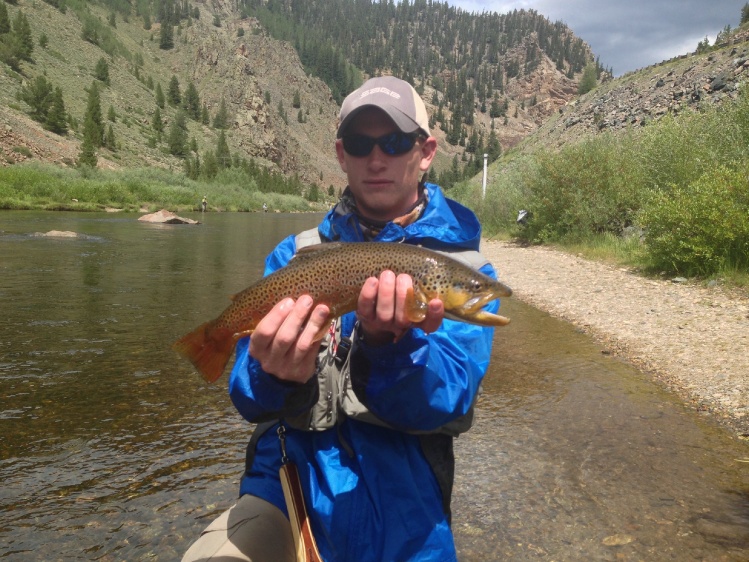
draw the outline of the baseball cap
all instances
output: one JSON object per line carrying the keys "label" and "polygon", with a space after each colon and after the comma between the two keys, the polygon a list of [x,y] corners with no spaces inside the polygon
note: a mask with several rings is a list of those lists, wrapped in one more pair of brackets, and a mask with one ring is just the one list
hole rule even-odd
{"label": "baseball cap", "polygon": [[376,107],[386,112],[400,130],[405,133],[411,133],[420,129],[430,137],[427,111],[421,98],[411,85],[407,82],[392,76],[370,78],[360,87],[345,98],[340,111],[337,137],[341,138],[346,129],[356,115],[362,110],[368,107]]}

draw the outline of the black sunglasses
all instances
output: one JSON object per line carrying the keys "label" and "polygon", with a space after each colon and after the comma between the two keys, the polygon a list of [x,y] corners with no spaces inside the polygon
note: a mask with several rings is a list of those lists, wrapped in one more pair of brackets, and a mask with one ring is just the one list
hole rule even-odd
{"label": "black sunglasses", "polygon": [[411,133],[406,133],[397,131],[377,138],[356,134],[346,135],[342,137],[342,142],[345,152],[354,157],[364,157],[369,155],[372,151],[376,144],[384,154],[391,156],[395,156],[404,154],[410,151],[414,146],[417,139],[424,135],[417,132]]}

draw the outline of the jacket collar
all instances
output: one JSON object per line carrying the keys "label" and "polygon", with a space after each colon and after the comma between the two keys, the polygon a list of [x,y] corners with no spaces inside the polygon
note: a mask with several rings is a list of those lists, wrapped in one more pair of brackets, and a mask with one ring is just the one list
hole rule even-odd
{"label": "jacket collar", "polygon": [[[425,183],[427,201],[421,217],[409,224],[401,225],[391,221],[383,225],[381,229],[372,239],[376,241],[403,242],[422,245],[434,249],[469,249],[478,250],[481,233],[481,226],[473,212],[453,200],[446,198],[439,187],[435,184]],[[358,242],[367,239],[366,231],[353,209],[343,199],[331,210],[326,215],[319,227],[321,239],[331,241]]]}

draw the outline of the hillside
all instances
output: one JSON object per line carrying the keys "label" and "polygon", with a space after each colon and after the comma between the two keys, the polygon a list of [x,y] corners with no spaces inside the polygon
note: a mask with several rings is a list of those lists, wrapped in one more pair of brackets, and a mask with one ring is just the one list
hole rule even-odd
{"label": "hillside", "polygon": [[[338,105],[329,86],[306,71],[293,44],[273,38],[255,17],[244,17],[235,4],[217,0],[193,5],[200,15],[180,22],[174,29],[174,49],[159,49],[160,23],[152,23],[147,30],[141,17],[114,12],[101,5],[83,3],[63,12],[46,3],[21,0],[16,5],[6,4],[11,21],[21,11],[29,21],[34,44],[31,61],[23,61],[18,72],[0,63],[0,164],[7,165],[32,159],[67,166],[75,165],[80,149],[87,94],[98,61],[103,57],[109,65],[110,84],[101,89],[101,108],[106,120],[110,106],[117,117],[111,122],[116,140],[116,150],[100,149],[97,166],[111,169],[152,166],[181,171],[183,160],[170,155],[163,139],[157,141],[152,127],[157,85],[166,93],[171,77],[176,75],[183,93],[189,84],[194,85],[212,120],[223,99],[229,116],[227,139],[231,152],[290,176],[297,175],[305,182],[341,187],[344,182],[332,149]],[[523,36],[513,33],[513,43],[502,38],[503,52],[481,55],[488,60],[479,70],[447,65],[453,56],[436,56],[441,86],[465,77],[466,85],[475,86],[482,80],[475,72],[496,73],[507,108],[503,118],[492,118],[476,98],[469,125],[462,125],[466,136],[475,129],[485,142],[493,125],[503,150],[514,146],[576,96],[578,72],[558,54],[556,63],[541,46],[550,41],[527,25]],[[66,110],[73,120],[66,136],[53,135],[28,117],[28,106],[17,98],[18,92],[40,75],[62,88]],[[448,169],[457,155],[464,162],[472,158],[461,142],[451,146],[446,140],[448,124],[459,107],[449,104],[446,92],[435,88],[435,79],[414,81],[423,88],[423,95],[432,116],[441,109],[444,121],[433,128],[442,145],[435,166],[438,171]],[[451,10],[445,11],[455,29],[448,39],[457,45],[464,36],[469,43],[460,43],[461,60],[472,60],[469,31],[494,22]],[[196,140],[199,154],[215,149],[219,132],[211,126],[188,120],[189,137]],[[87,18],[98,22],[99,45],[82,39],[82,30]],[[552,25],[533,12],[512,14],[512,20],[523,22],[525,16],[538,29],[540,22]],[[162,111],[165,131],[169,129],[177,109],[167,105]],[[577,40],[571,44],[582,45],[584,60],[593,60],[589,49]],[[570,42],[571,32],[557,25],[553,28]],[[42,35],[48,40],[46,47],[39,46]],[[415,12],[415,26],[424,12]]]}
{"label": "hillside", "polygon": [[[101,105],[104,115],[111,104],[117,116],[114,126],[118,147],[115,152],[103,150],[99,154],[99,166],[108,168],[154,166],[180,170],[182,163],[159,146],[148,146],[153,134],[151,124],[156,106],[154,90],[145,84],[149,78],[166,90],[171,76],[177,76],[182,88],[192,80],[212,117],[224,98],[231,121],[227,140],[232,149],[267,166],[275,166],[288,173],[297,172],[309,182],[322,180],[330,184],[339,175],[332,158],[321,158],[319,146],[330,146],[337,107],[323,82],[306,76],[291,47],[268,39],[253,21],[226,19],[219,28],[211,24],[212,15],[206,14],[182,30],[172,50],[165,51],[158,48],[158,24],[145,31],[140,20],[118,21],[114,32],[123,49],[143,63],[139,66],[122,56],[109,57],[98,47],[81,39],[81,23],[70,9],[64,15],[46,3],[21,3],[17,6],[27,15],[35,34],[44,33],[49,39],[48,49],[34,48],[34,64],[25,63],[21,75],[7,68],[0,76],[0,143],[6,163],[24,161],[29,150],[36,159],[69,166],[74,162],[80,149],[80,136],[71,132],[66,136],[52,135],[26,116],[23,105],[15,100],[17,91],[33,77],[43,72],[53,84],[62,86],[67,111],[81,121],[85,111],[86,89],[94,81],[93,72],[97,61],[103,56],[109,61],[110,84],[101,91]],[[308,114],[307,123],[286,126],[279,115],[264,103],[264,96],[269,93],[273,109],[282,104],[291,112],[294,88],[299,88]],[[218,131],[191,120],[187,123],[191,137],[196,139],[200,150],[214,149]],[[162,114],[166,130],[174,117],[174,110],[167,107]],[[92,7],[92,12],[104,21],[107,13]],[[245,37],[237,38],[237,29],[245,28]]]}
{"label": "hillside", "polygon": [[749,30],[745,27],[735,31],[729,38],[713,46],[709,52],[701,53],[692,52],[603,83],[587,94],[580,96],[563,106],[542,125],[525,143],[525,149],[556,147],[605,131],[624,131],[632,127],[641,127],[665,115],[677,115],[685,111],[695,111],[708,105],[720,104],[738,96],[741,85],[749,81]]}

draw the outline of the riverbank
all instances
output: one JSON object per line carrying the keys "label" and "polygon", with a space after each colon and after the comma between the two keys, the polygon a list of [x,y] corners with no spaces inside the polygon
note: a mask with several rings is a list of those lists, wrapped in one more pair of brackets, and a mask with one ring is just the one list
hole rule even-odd
{"label": "riverbank", "polygon": [[749,439],[749,298],[742,294],[732,293],[718,286],[708,288],[693,283],[644,278],[627,269],[591,261],[546,247],[524,246],[511,242],[483,240],[482,251],[497,269],[501,280],[513,288],[516,298],[572,323],[599,341],[602,353],[623,357],[676,393],[696,410],[715,417],[730,428],[742,439]]}
{"label": "riverbank", "polygon": [[127,212],[150,212],[165,209],[175,212],[200,211],[202,198],[206,195],[208,211],[235,212],[258,212],[266,209],[279,212],[321,212],[327,210],[329,205],[317,187],[313,197],[298,184],[286,185],[290,181],[271,174],[262,175],[258,178],[239,169],[224,170],[214,182],[191,180],[178,173],[160,169],[147,168],[116,171],[84,168],[65,168],[34,163],[0,168],[0,210],[93,211],[119,210]]}

